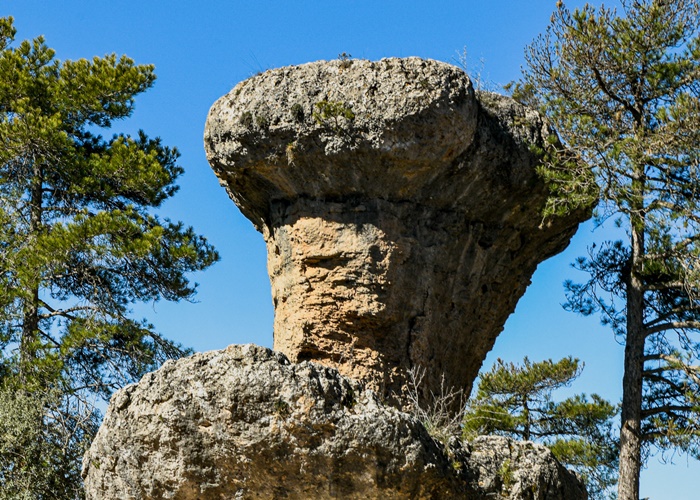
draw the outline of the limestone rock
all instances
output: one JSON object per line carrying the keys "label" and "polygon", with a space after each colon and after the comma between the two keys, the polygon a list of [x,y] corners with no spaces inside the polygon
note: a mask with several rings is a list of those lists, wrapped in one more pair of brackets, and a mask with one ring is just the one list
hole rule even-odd
{"label": "limestone rock", "polygon": [[[484,500],[515,485],[538,495],[506,497],[557,500],[578,500],[586,497],[562,494],[581,490],[577,479],[540,449],[531,459],[528,451],[513,454],[514,442],[497,438],[493,447],[484,440],[463,448],[456,442],[449,453],[429,436],[424,428],[414,417],[381,403],[374,393],[355,381],[343,377],[335,370],[311,363],[291,364],[285,356],[261,347],[233,345],[224,350],[202,353],[177,361],[170,361],[140,381],[114,394],[101,427],[84,459],[83,474],[88,500],[171,499],[184,500],[245,499],[441,499],[464,498]],[[507,457],[513,481],[504,485],[501,463]],[[522,466],[529,468],[522,474],[516,468]]]}
{"label": "limestone rock", "polygon": [[469,488],[483,498],[497,498],[505,500],[525,500],[580,499],[588,498],[584,486],[574,473],[566,469],[552,457],[551,453],[545,446],[527,441],[523,442],[497,436],[480,436],[468,445],[468,457],[465,461]]}
{"label": "limestone rock", "polygon": [[415,367],[425,372],[424,393],[439,392],[442,378],[449,387],[469,392],[485,356],[525,290],[538,263],[565,248],[579,223],[590,215],[586,211],[540,224],[547,190],[534,171],[540,159],[530,150],[551,134],[539,114],[497,94],[475,93],[467,76],[457,68],[434,60],[396,59],[319,62],[268,71],[241,83],[212,106],[204,133],[208,160],[234,202],[264,235],[268,251],[268,266],[275,309],[274,347],[295,362],[311,359],[339,369],[343,374],[365,381],[387,399],[403,394],[408,370]]}

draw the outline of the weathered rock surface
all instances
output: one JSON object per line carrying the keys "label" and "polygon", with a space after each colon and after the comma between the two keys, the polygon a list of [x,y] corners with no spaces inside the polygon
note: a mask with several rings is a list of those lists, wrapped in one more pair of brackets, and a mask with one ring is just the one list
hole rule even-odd
{"label": "weathered rock surface", "polygon": [[478,498],[517,500],[583,499],[588,497],[583,485],[572,472],[566,469],[553,458],[551,453],[545,446],[527,441],[523,442],[497,436],[480,436],[467,445],[466,474],[469,484],[468,490],[475,492]]}
{"label": "weathered rock surface", "polygon": [[565,248],[577,227],[589,214],[583,212],[542,224],[541,210],[548,192],[534,170],[539,158],[530,150],[550,134],[539,114],[499,95],[474,92],[467,76],[457,68],[434,60],[398,59],[320,62],[272,70],[242,82],[213,105],[206,124],[205,143],[209,162],[233,200],[263,234],[268,247],[268,265],[275,309],[274,347],[295,362],[311,359],[338,368],[343,374],[366,381],[387,398],[405,390],[405,372],[414,367],[425,370],[424,392],[439,392],[442,376],[448,387],[469,391],[484,358],[528,284],[538,263]]}
{"label": "weathered rock surface", "polygon": [[428,435],[424,427],[410,415],[380,403],[374,393],[355,381],[340,376],[336,370],[311,363],[291,364],[283,355],[261,347],[233,345],[224,350],[197,354],[183,360],[166,362],[161,369],[144,377],[140,382],[118,391],[112,398],[105,419],[84,460],[83,473],[88,500],[121,499],[299,499],[442,499],[465,498],[480,500],[490,498],[573,500],[586,498],[576,477],[561,467],[544,448],[499,438],[482,438],[463,448],[455,442],[449,454]]}

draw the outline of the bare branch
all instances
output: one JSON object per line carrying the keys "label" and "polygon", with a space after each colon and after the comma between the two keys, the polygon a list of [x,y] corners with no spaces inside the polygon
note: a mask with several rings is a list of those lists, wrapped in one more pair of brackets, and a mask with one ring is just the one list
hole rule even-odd
{"label": "bare branch", "polygon": [[683,330],[687,329],[694,330],[700,330],[700,321],[672,321],[670,322],[662,323],[645,329],[644,333],[646,337],[663,331],[674,330]]}

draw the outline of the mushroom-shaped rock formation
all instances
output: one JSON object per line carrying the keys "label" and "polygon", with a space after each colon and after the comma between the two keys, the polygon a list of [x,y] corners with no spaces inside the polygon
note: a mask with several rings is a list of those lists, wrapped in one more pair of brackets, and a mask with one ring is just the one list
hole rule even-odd
{"label": "mushroom-shaped rock formation", "polygon": [[531,146],[541,146],[551,133],[537,113],[495,93],[475,93],[467,75],[456,67],[435,61],[410,58],[377,61],[350,60],[312,63],[268,71],[242,82],[213,105],[207,120],[204,140],[209,162],[232,199],[265,237],[275,313],[274,347],[295,362],[312,360],[336,367],[345,375],[363,380],[387,397],[403,394],[409,369],[424,375],[420,389],[425,397],[446,387],[469,391],[481,365],[529,282],[538,263],[565,248],[580,222],[590,215],[584,212],[543,222],[541,214],[548,190],[535,171],[539,161]]}

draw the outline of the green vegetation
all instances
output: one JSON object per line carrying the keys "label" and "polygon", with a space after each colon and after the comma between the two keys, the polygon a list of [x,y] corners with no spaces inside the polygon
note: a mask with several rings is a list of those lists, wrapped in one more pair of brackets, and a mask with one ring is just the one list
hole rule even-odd
{"label": "green vegetation", "polygon": [[514,475],[511,462],[509,459],[503,461],[498,472],[498,475],[502,483],[503,496],[509,496],[505,493],[508,492],[512,486],[514,481]]}
{"label": "green vegetation", "polygon": [[[515,97],[540,107],[554,125],[569,153],[567,160],[552,142],[549,162],[542,171],[552,187],[549,214],[564,212],[600,197],[600,218],[613,218],[623,230],[619,241],[606,241],[591,248],[588,256],[578,259],[574,266],[590,276],[584,283],[567,282],[568,309],[584,315],[599,313],[625,347],[620,443],[618,500],[639,499],[639,474],[645,460],[653,450],[680,450],[700,459],[700,345],[697,340],[700,329],[699,275],[700,261],[700,3],[696,0],[622,0],[622,12],[588,6],[570,13],[560,0],[548,30],[526,50],[527,66],[515,90]],[[589,165],[591,175],[581,175],[581,165]]]}
{"label": "green vegetation", "polygon": [[251,112],[245,111],[241,116],[239,121],[241,125],[248,129],[253,127],[253,116]]}
{"label": "green vegetation", "polygon": [[338,58],[340,61],[340,65],[341,69],[346,69],[352,66],[352,55],[345,52],[339,54]]}
{"label": "green vegetation", "polygon": [[93,408],[85,406],[80,400],[55,391],[50,393],[36,394],[0,389],[0,499],[7,500],[45,498],[60,498],[73,499],[82,497],[80,470],[80,463],[93,435],[97,431],[98,417]]}
{"label": "green vegetation", "polygon": [[268,117],[264,115],[256,115],[255,120],[257,126],[261,129],[267,129],[270,125]]}
{"label": "green vegetation", "polygon": [[165,361],[187,352],[161,336],[147,322],[130,318],[129,304],[139,301],[191,299],[196,287],[186,278],[188,273],[206,268],[219,258],[213,248],[190,228],[158,217],[151,212],[177,191],[176,180],[183,170],[176,163],[179,152],[140,132],[135,138],[121,133],[106,140],[96,132],[131,114],[135,96],[151,87],[155,79],[152,66],[136,65],[128,57],[111,55],[90,60],[58,61],[41,37],[16,44],[12,17],[0,19],[0,258],[0,477],[2,496],[16,498],[77,498],[80,478],[80,456],[96,430],[96,403],[109,397],[114,390],[136,380]]}
{"label": "green vegetation", "polygon": [[297,103],[292,106],[290,111],[293,119],[296,123],[303,123],[305,116],[304,110],[302,105],[298,103]]}
{"label": "green vegetation", "polygon": [[315,121],[320,125],[329,127],[334,133],[339,133],[343,131],[345,126],[345,122],[352,122],[355,118],[355,114],[343,102],[337,101],[330,101],[324,100],[319,102],[315,105],[317,109],[312,115]]}
{"label": "green vegetation", "polygon": [[492,434],[539,442],[547,446],[562,463],[578,472],[586,483],[591,498],[604,498],[604,494],[615,482],[617,446],[612,436],[612,420],[618,411],[615,407],[594,393],[590,400],[584,395],[577,395],[556,403],[552,398],[552,392],[568,385],[580,374],[582,368],[577,360],[569,357],[556,362],[550,360],[534,363],[525,358],[522,366],[500,360],[488,372],[481,375],[476,396],[469,401],[463,420],[463,438],[472,439],[479,435]]}
{"label": "green vegetation", "polygon": [[282,418],[286,418],[291,414],[291,410],[290,406],[287,402],[282,399],[277,399],[274,404],[274,410],[276,414]]}

